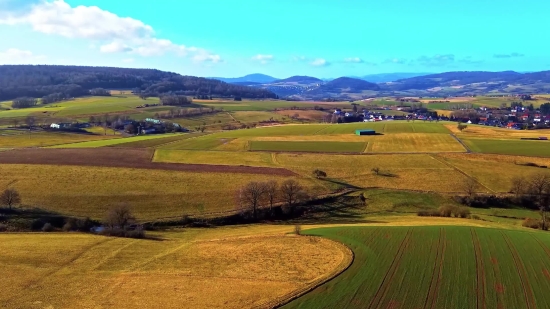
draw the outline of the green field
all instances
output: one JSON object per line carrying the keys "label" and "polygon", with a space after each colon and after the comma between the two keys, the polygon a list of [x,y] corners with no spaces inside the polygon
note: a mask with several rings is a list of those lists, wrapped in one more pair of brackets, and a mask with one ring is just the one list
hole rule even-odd
{"label": "green field", "polygon": [[516,140],[485,139],[473,139],[462,139],[465,143],[472,151],[477,152],[499,154],[527,156],[533,156],[550,157],[550,141],[538,141]]}
{"label": "green field", "polygon": [[50,148],[96,148],[101,147],[116,146],[127,143],[131,143],[148,141],[155,140],[162,140],[169,137],[173,138],[176,136],[182,137],[186,137],[189,135],[183,134],[170,135],[166,134],[159,134],[155,135],[146,135],[123,138],[94,141],[77,143],[58,145]]}
{"label": "green field", "polygon": [[461,227],[342,227],[312,230],[307,233],[343,242],[355,252],[355,259],[351,267],[338,277],[284,307],[289,308],[479,308],[550,308],[550,235],[544,233]]}
{"label": "green field", "polygon": [[360,153],[364,151],[367,145],[366,143],[348,142],[316,142],[298,141],[294,142],[278,141],[252,141],[250,144],[250,150],[255,151],[291,152],[313,152],[336,153]]}

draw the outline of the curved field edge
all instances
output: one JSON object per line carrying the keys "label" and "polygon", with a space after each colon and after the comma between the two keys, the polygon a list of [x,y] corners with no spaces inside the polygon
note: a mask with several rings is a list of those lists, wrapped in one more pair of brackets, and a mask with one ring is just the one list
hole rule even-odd
{"label": "curved field edge", "polygon": [[[371,227],[346,229],[344,226],[310,230],[306,233],[343,242],[353,250],[355,258],[353,264],[339,276],[298,299],[284,306],[284,308],[399,308],[404,304],[417,308],[548,308],[550,300],[546,292],[550,286],[550,260],[544,259],[550,252],[550,235],[541,232],[459,226],[405,227]],[[481,244],[476,247],[476,237],[472,237],[472,232],[480,237]],[[524,299],[515,297],[522,294],[531,295]],[[486,299],[487,307],[479,300]],[[513,242],[513,247],[506,246],[508,242]],[[493,276],[493,271],[501,273]]]}
{"label": "curved field edge", "polygon": [[270,308],[279,308],[291,302],[312,291],[326,283],[334,279],[344,272],[353,264],[355,256],[352,250],[344,244],[338,241],[332,239],[314,236],[302,236],[311,239],[321,239],[324,241],[330,241],[340,249],[343,256],[342,262],[331,272],[314,280],[304,287],[288,294],[255,306],[251,308],[257,309]]}

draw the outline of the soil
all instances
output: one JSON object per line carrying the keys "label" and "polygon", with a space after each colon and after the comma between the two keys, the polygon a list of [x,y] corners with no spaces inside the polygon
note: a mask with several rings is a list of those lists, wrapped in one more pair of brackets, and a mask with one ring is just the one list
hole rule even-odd
{"label": "soil", "polygon": [[256,174],[280,176],[297,176],[294,172],[281,168],[217,165],[193,164],[156,163],[151,161],[154,151],[149,149],[114,149],[104,148],[82,149],[23,149],[0,152],[0,164],[30,164],[86,166],[125,168],[152,169],[205,173],[229,173]]}

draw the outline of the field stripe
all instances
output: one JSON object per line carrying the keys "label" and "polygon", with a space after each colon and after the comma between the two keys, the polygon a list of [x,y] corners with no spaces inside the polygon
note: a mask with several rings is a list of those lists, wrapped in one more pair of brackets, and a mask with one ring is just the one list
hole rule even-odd
{"label": "field stripe", "polygon": [[538,238],[533,235],[532,236],[541,247],[546,253],[550,258],[550,248],[549,248]]}
{"label": "field stripe", "polygon": [[480,244],[479,239],[475,230],[475,229],[471,228],[471,233],[475,256],[476,262],[476,273],[477,277],[476,282],[477,300],[476,301],[477,304],[476,309],[485,309],[487,308],[485,295],[486,291],[486,281],[485,270],[483,260],[481,253],[481,248]]}
{"label": "field stripe", "polygon": [[508,246],[509,249],[513,257],[515,266],[521,281],[522,286],[524,293],[525,299],[527,304],[527,308],[532,309],[536,308],[536,305],[532,289],[528,280],[528,276],[526,272],[525,267],[514,245],[511,240],[507,234],[501,231],[501,233]]}
{"label": "field stripe", "polygon": [[434,267],[430,284],[430,287],[426,296],[424,308],[427,309],[427,308],[434,309],[436,308],[437,297],[440,286],[443,270],[443,266],[444,256],[446,248],[446,231],[444,228],[440,228],[438,245],[437,246],[436,261],[435,259]]}
{"label": "field stripe", "polygon": [[384,278],[375,295],[372,299],[368,307],[369,308],[379,308],[383,299],[388,292],[390,286],[399,266],[403,255],[409,244],[410,239],[413,232],[413,228],[409,228],[407,233],[403,239],[401,243],[397,253],[394,258],[390,267]]}

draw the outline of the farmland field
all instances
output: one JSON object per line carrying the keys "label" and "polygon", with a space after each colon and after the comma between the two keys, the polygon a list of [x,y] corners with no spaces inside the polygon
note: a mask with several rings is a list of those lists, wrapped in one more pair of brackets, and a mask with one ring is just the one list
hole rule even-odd
{"label": "farmland field", "polygon": [[450,227],[342,227],[312,230],[307,233],[340,241],[349,246],[355,253],[355,259],[351,267],[338,277],[283,308],[518,308],[550,308],[550,277],[548,271],[550,267],[550,235],[536,232],[524,232],[484,228]]}
{"label": "farmland field", "polygon": [[296,141],[291,141],[287,142],[283,141],[252,141],[250,144],[250,150],[255,151],[291,152],[323,152],[328,153],[333,152],[338,153],[359,153],[364,151],[367,145],[366,143],[340,142],[318,142]]}
{"label": "farmland field", "polygon": [[[51,147],[52,148],[94,148],[112,146],[116,146],[120,144],[148,141],[151,140],[162,139],[168,137],[174,137],[174,135],[163,135],[160,134],[156,135],[147,135],[139,136],[124,138],[110,139],[78,143],[64,144]],[[178,134],[179,136],[186,137],[186,135]]]}
{"label": "farmland field", "polygon": [[184,307],[193,308],[242,308],[267,303],[304,288],[348,263],[347,250],[337,243],[323,239],[312,241],[308,238],[284,236],[284,229],[277,229],[270,234],[264,227],[246,228],[190,229],[157,234],[161,241],[112,238],[82,234],[12,234],[0,235],[0,271],[7,280],[0,280],[0,308],[180,308]]}
{"label": "farmland field", "polygon": [[42,147],[57,145],[69,144],[82,142],[101,143],[110,141],[115,142],[120,136],[107,135],[81,134],[57,132],[48,132],[40,131],[29,134],[28,132],[11,130],[3,130],[2,134],[0,136],[0,148]]}
{"label": "farmland field", "polygon": [[463,139],[466,144],[472,151],[477,152],[499,154],[530,156],[535,156],[550,157],[550,141],[535,141],[513,140],[482,139],[473,139]]}

